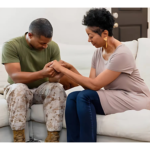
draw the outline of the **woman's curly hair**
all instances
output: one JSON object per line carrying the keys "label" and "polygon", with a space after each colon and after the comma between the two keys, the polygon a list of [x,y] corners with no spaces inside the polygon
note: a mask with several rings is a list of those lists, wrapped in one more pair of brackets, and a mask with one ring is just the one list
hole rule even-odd
{"label": "woman's curly hair", "polygon": [[99,34],[101,37],[101,33],[105,30],[107,30],[109,32],[109,36],[113,36],[112,29],[113,31],[113,26],[115,21],[114,18],[110,12],[104,8],[94,8],[90,9],[87,13],[86,11],[86,16],[85,14],[82,22],[82,24],[87,26],[90,27],[97,27],[101,28],[98,30],[98,29],[93,32],[95,32]]}

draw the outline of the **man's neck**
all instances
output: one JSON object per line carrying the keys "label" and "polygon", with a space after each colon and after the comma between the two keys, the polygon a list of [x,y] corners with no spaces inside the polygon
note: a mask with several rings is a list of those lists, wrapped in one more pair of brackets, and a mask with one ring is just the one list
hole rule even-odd
{"label": "man's neck", "polygon": [[28,31],[25,35],[25,38],[28,45],[32,48],[34,47],[30,44],[29,40],[30,41],[29,39],[28,33]]}

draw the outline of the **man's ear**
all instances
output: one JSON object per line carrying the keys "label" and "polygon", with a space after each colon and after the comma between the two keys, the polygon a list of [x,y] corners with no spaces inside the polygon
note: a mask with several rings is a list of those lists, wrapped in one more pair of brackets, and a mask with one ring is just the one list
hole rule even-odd
{"label": "man's ear", "polygon": [[30,39],[33,37],[33,34],[29,32],[28,31],[28,35]]}

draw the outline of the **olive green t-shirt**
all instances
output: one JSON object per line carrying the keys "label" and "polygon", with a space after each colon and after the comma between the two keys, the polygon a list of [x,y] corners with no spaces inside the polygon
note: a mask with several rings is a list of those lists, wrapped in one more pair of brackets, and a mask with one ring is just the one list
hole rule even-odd
{"label": "olive green t-shirt", "polygon": [[[18,37],[13,39],[9,41],[4,43],[2,50],[2,64],[9,63],[16,63],[16,62],[20,63],[22,73],[23,72],[34,72],[42,70],[47,63],[54,60],[60,60],[60,51],[58,45],[53,41],[49,42],[47,48],[40,51],[30,47],[27,43],[25,38],[25,34],[24,36]],[[48,78],[44,78],[26,84],[30,89],[35,88],[47,81],[48,81]],[[8,74],[8,79],[7,81],[11,84],[13,84],[14,83]]]}

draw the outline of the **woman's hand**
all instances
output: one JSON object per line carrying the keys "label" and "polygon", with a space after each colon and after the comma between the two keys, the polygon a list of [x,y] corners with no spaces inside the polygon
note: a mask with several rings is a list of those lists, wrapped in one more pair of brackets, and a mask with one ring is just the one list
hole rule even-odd
{"label": "woman's hand", "polygon": [[59,70],[62,70],[60,69],[64,67],[56,60],[55,60],[51,62],[49,67],[53,68],[58,72],[62,72]]}
{"label": "woman's hand", "polygon": [[62,60],[60,60],[59,63],[64,67],[68,69],[71,69],[72,65]]}

